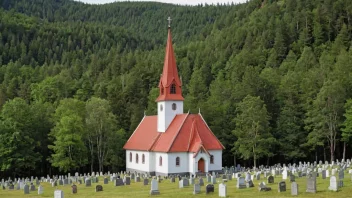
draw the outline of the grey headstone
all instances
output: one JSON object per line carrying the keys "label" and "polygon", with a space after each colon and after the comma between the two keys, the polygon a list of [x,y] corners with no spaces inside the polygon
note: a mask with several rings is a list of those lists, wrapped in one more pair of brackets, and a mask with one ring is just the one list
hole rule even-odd
{"label": "grey headstone", "polygon": [[43,194],[44,190],[44,189],[40,184],[38,187],[38,195],[39,195]]}
{"label": "grey headstone", "polygon": [[312,177],[308,177],[307,180],[307,185],[306,192],[312,193],[316,193],[316,178]]}
{"label": "grey headstone", "polygon": [[286,183],[283,181],[282,181],[278,183],[278,192],[285,192],[286,190]]}
{"label": "grey headstone", "polygon": [[290,182],[295,182],[295,175],[291,174],[290,177]]}
{"label": "grey headstone", "polygon": [[149,179],[145,178],[144,177],[143,184],[144,185],[148,185],[149,181]]}
{"label": "grey headstone", "polygon": [[239,189],[246,188],[245,179],[242,177],[238,177],[237,179],[237,183],[236,187]]}
{"label": "grey headstone", "polygon": [[199,184],[200,186],[204,186],[204,182],[202,178],[199,179]]}
{"label": "grey headstone", "polygon": [[200,192],[200,185],[198,184],[194,184],[194,187],[193,194],[199,194]]}
{"label": "grey headstone", "polygon": [[246,184],[247,189],[248,188],[250,188],[254,187],[253,181],[251,180],[249,180]]}
{"label": "grey headstone", "polygon": [[266,186],[264,182],[261,182],[258,187],[258,190],[261,191],[270,191],[271,189],[271,188]]}
{"label": "grey headstone", "polygon": [[326,170],[322,170],[322,179],[326,179]]}
{"label": "grey headstone", "polygon": [[26,183],[24,186],[24,194],[29,194],[29,187]]}
{"label": "grey headstone", "polygon": [[140,176],[136,176],[135,178],[135,182],[140,182],[141,181]]}
{"label": "grey headstone", "polygon": [[293,196],[297,196],[298,194],[298,184],[296,182],[292,182],[291,185],[291,195]]}
{"label": "grey headstone", "polygon": [[158,181],[156,179],[152,179],[151,184],[150,196],[151,195],[158,195],[160,194],[158,186]]}
{"label": "grey headstone", "polygon": [[61,190],[55,190],[54,193],[54,198],[64,198],[64,192]]}
{"label": "grey headstone", "polygon": [[130,185],[131,179],[130,177],[126,177],[125,180],[125,185]]}
{"label": "grey headstone", "polygon": [[109,182],[108,178],[104,178],[104,184],[108,184]]}
{"label": "grey headstone", "polygon": [[32,182],[30,186],[30,191],[36,191],[36,189],[34,185],[33,184]]}
{"label": "grey headstone", "polygon": [[115,180],[114,186],[123,186],[124,184],[122,179],[120,178],[119,178]]}
{"label": "grey headstone", "polygon": [[274,178],[271,174],[267,179],[267,180],[269,184],[274,183]]}
{"label": "grey headstone", "polygon": [[86,187],[90,187],[91,185],[91,181],[88,177],[85,181],[85,185]]}

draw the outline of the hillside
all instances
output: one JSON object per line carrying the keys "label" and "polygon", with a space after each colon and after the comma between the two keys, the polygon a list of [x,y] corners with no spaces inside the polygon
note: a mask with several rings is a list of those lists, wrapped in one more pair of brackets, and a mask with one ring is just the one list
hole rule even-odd
{"label": "hillside", "polygon": [[[67,0],[35,0],[30,2],[23,0],[0,0],[0,106],[0,166],[3,174],[29,174],[31,170],[41,173],[74,170],[86,170],[103,164],[106,170],[123,170],[125,157],[122,146],[145,114],[156,114],[155,99],[158,93],[157,86],[162,67],[167,30],[167,16],[171,15],[174,44],[178,67],[184,85],[185,111],[197,112],[199,108],[211,128],[226,148],[223,158],[223,165],[232,166],[235,160],[252,166],[254,155],[258,164],[281,162],[296,162],[306,160],[327,160],[352,156],[350,152],[343,152],[350,149],[351,118],[347,112],[352,112],[351,98],[352,88],[352,60],[351,39],[352,7],[348,0],[312,0],[273,0],[269,1],[253,0],[243,5],[195,6],[179,6],[157,3],[116,3],[105,5],[88,5]],[[88,139],[94,136],[88,132],[95,126],[88,119],[91,114],[82,112],[93,112],[98,105],[106,105],[106,124],[113,133],[109,137],[118,141],[106,141],[103,148]],[[70,143],[59,139],[74,133],[74,140]],[[66,146],[78,148],[73,156],[65,151]],[[100,162],[99,149],[106,149],[105,161]],[[256,107],[258,111],[250,112],[251,107]]]}

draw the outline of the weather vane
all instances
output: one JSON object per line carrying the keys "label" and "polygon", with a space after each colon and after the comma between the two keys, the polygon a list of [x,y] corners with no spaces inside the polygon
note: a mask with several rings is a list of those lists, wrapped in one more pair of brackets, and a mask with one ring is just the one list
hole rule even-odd
{"label": "weather vane", "polygon": [[168,20],[168,26],[170,29],[171,25],[171,20],[172,20],[170,16],[169,16],[167,20]]}

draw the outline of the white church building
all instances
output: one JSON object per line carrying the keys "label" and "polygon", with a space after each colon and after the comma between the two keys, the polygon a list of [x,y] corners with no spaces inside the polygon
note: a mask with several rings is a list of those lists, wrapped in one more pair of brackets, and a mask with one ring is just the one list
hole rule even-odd
{"label": "white church building", "polygon": [[201,114],[196,114],[184,113],[183,104],[184,99],[182,93],[181,82],[179,78],[172,43],[171,29],[169,25],[168,32],[168,36],[163,70],[159,85],[159,97],[156,99],[158,114],[151,116],[144,116],[142,120],[124,146],[126,153],[126,171],[144,173],[148,173],[154,175],[188,174],[204,173],[222,170],[222,151],[224,147],[210,129]]}

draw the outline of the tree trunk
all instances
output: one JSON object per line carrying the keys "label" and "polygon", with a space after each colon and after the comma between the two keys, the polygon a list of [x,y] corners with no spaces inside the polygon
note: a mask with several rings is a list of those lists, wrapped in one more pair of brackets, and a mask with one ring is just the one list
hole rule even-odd
{"label": "tree trunk", "polygon": [[344,142],[343,155],[343,160],[345,160],[346,148],[346,142]]}
{"label": "tree trunk", "polygon": [[[331,164],[333,160],[334,162],[334,145],[331,145],[330,147],[331,161],[330,160]],[[332,144],[333,144],[333,143],[332,142]]]}
{"label": "tree trunk", "polygon": [[326,157],[326,150],[324,145],[323,150],[324,160],[324,164],[326,160],[327,162]]}
{"label": "tree trunk", "polygon": [[236,160],[236,155],[234,155],[234,167],[238,166],[237,165]]}
{"label": "tree trunk", "polygon": [[254,168],[256,168],[256,159],[255,148],[253,145],[253,156],[254,164]]}

